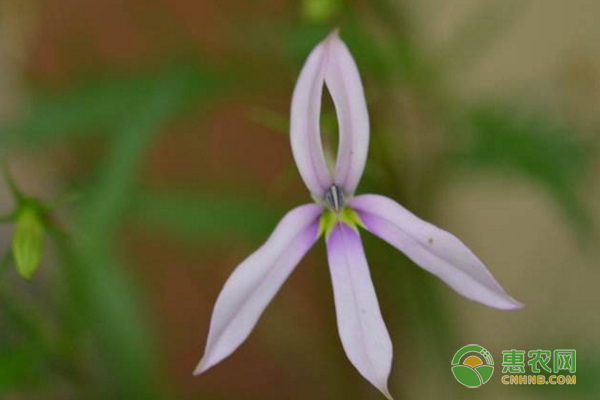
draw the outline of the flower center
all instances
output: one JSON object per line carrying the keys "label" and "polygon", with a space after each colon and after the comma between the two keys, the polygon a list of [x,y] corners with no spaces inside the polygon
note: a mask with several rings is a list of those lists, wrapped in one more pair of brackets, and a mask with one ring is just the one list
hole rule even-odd
{"label": "flower center", "polygon": [[331,209],[336,213],[339,213],[343,208],[345,204],[343,191],[335,185],[332,185],[327,191],[325,195],[325,199],[328,206]]}

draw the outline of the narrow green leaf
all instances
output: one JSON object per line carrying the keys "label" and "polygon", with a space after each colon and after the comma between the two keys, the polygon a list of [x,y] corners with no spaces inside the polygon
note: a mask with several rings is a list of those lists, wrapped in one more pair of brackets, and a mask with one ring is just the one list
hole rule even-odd
{"label": "narrow green leaf", "polygon": [[193,101],[200,92],[204,92],[208,86],[215,86],[216,79],[194,64],[179,64],[151,73],[139,73],[133,76],[91,77],[79,83],[56,92],[52,91],[34,91],[23,115],[17,120],[0,127],[0,144],[14,146],[42,146],[48,143],[89,137],[90,135],[105,136],[115,131],[129,115],[137,113],[139,105],[154,94],[157,87],[167,82],[177,85],[185,84],[186,90],[183,97]]}
{"label": "narrow green leaf", "polygon": [[170,231],[193,239],[216,240],[228,239],[233,237],[255,239],[263,239],[273,230],[283,211],[248,195],[220,196],[198,193],[140,193],[137,197],[130,218],[158,229]]}
{"label": "narrow green leaf", "polygon": [[178,74],[171,74],[154,84],[151,91],[119,122],[120,126],[111,145],[109,153],[101,166],[97,179],[81,201],[82,207],[77,217],[79,235],[72,244],[61,235],[55,235],[61,243],[67,265],[67,277],[72,295],[81,301],[72,305],[72,313],[87,323],[100,350],[98,366],[111,371],[110,378],[105,383],[106,388],[117,398],[152,400],[164,397],[158,362],[154,359],[153,340],[138,301],[137,291],[124,266],[115,256],[114,237],[131,206],[140,168],[145,155],[161,127],[177,113],[210,89],[208,83],[204,87],[201,82],[191,82],[189,78]]}

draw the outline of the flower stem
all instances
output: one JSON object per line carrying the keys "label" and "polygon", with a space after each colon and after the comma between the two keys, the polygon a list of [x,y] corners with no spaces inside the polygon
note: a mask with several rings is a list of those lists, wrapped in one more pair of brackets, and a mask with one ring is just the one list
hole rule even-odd
{"label": "flower stem", "polygon": [[23,201],[24,197],[22,193],[17,186],[15,182],[10,173],[7,160],[5,158],[2,162],[2,172],[11,193],[17,202]]}

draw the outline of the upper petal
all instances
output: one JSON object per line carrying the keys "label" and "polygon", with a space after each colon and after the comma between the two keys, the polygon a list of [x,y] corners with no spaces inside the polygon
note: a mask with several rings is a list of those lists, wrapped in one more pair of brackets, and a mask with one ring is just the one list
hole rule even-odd
{"label": "upper petal", "polygon": [[387,381],[390,373],[393,353],[391,341],[380,311],[374,288],[371,279],[369,269],[358,232],[343,223],[339,223],[334,228],[327,240],[328,259],[334,292],[338,330],[346,355],[361,374],[387,397],[391,399],[387,386]]}
{"label": "upper petal", "polygon": [[378,195],[360,195],[350,201],[350,205],[359,213],[363,223],[367,229],[404,253],[422,268],[437,276],[457,292],[470,299],[491,307],[502,309],[514,309],[524,306],[509,296],[479,259],[457,238],[451,234],[427,222],[420,219],[394,201],[386,197]]}
{"label": "upper petal", "polygon": [[334,179],[335,184],[343,189],[346,195],[350,196],[354,193],[362,176],[366,161],[369,143],[369,119],[363,87],[357,66],[347,47],[335,31],[327,39],[325,43],[327,50],[327,66],[325,76],[325,81],[333,100],[336,110],[339,128],[339,142]]}
{"label": "upper petal", "polygon": [[[322,199],[326,190],[334,183],[348,196],[354,193],[362,175],[367,157],[369,141],[369,120],[363,88],[358,69],[354,60],[348,49],[339,37],[336,30],[312,50],[301,72],[293,94],[291,116],[291,141],[293,154],[300,173],[310,191],[318,198]],[[325,161],[320,134],[320,118],[323,84],[326,84],[332,97],[336,110],[339,128],[339,143],[334,178],[332,179]]]}
{"label": "upper petal", "polygon": [[194,373],[200,374],[231,354],[249,335],[264,310],[301,259],[314,244],[318,237],[319,219],[322,207],[313,203],[295,208],[283,218],[265,244],[240,264],[226,282],[216,302],[212,316],[204,355]]}
{"label": "upper petal", "polygon": [[323,198],[326,190],[332,185],[332,178],[325,161],[320,132],[320,117],[322,92],[324,83],[327,55],[327,46],[322,42],[310,54],[301,72],[295,87],[291,107],[290,127],[291,147],[296,164],[303,179],[310,192],[319,199]]}

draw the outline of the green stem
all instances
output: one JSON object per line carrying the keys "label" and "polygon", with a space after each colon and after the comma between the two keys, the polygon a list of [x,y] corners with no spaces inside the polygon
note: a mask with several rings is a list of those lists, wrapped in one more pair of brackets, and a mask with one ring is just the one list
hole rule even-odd
{"label": "green stem", "polygon": [[11,193],[17,202],[21,202],[24,198],[24,196],[17,186],[9,171],[8,163],[5,159],[2,162],[2,172]]}

